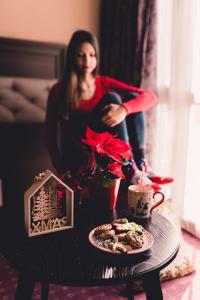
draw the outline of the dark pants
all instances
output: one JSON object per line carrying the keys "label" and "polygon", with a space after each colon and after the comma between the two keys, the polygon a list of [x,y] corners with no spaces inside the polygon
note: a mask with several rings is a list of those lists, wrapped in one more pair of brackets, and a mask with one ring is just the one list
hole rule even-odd
{"label": "dark pants", "polygon": [[129,100],[137,97],[137,93],[130,92],[125,99],[122,100],[120,96],[117,93],[111,92],[105,95],[93,111],[89,126],[92,129],[97,132],[103,132],[107,131],[112,134],[117,134],[120,139],[131,145],[134,154],[134,158],[137,164],[144,156],[144,152],[146,136],[146,121],[144,112],[138,112],[130,115],[126,117],[126,119],[119,124],[113,127],[108,127],[102,123],[101,118],[103,114],[102,110],[105,105],[113,103],[114,104],[121,104]]}

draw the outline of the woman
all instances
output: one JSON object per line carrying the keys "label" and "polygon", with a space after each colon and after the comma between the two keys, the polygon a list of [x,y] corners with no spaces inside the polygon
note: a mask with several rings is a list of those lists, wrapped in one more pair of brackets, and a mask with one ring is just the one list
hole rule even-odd
{"label": "woman", "polygon": [[97,40],[91,33],[83,30],[79,30],[74,33],[70,41],[67,49],[66,62],[63,78],[52,89],[49,94],[46,119],[47,146],[54,166],[56,170],[60,175],[69,171],[72,173],[77,171],[85,157],[80,145],[80,140],[84,135],[86,127],[89,127],[98,132],[108,131],[112,134],[118,134],[119,138],[132,145],[135,159],[130,164],[128,174],[131,178],[145,160],[144,154],[145,138],[145,128],[144,111],[153,106],[156,102],[156,96],[152,93],[126,84],[108,77],[103,77],[98,75],[99,60],[99,49]]}

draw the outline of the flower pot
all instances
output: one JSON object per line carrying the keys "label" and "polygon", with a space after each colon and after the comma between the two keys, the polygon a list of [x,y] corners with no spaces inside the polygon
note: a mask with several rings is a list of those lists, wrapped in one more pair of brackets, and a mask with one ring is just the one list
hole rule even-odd
{"label": "flower pot", "polygon": [[97,181],[95,181],[91,182],[90,187],[90,195],[91,201],[92,207],[93,205],[95,209],[110,210],[114,209],[116,207],[118,194],[121,179],[119,178],[117,179],[112,180],[111,184],[106,185],[105,182]]}

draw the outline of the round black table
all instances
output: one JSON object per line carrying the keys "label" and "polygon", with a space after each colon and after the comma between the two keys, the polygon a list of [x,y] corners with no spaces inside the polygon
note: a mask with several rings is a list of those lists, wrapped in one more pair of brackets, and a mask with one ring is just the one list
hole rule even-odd
{"label": "round black table", "polygon": [[0,224],[1,246],[0,250],[7,260],[10,265],[18,272],[18,285],[15,298],[17,300],[26,300],[31,299],[35,282],[41,282],[42,286],[42,291],[41,300],[48,299],[48,284],[55,284],[81,286],[86,286],[109,285],[125,283],[127,286],[127,299],[134,299],[134,294],[132,288],[134,279],[142,279],[144,284],[144,289],[148,300],[159,300],[163,299],[162,291],[160,282],[159,271],[169,264],[177,255],[179,247],[179,238],[176,228],[165,218],[157,213],[153,213],[149,220],[136,221],[144,226],[153,236],[155,241],[152,247],[148,250],[139,254],[117,256],[112,254],[106,254],[102,251],[98,250],[89,243],[88,238],[88,234],[90,230],[98,225],[110,222],[116,218],[126,217],[130,220],[133,220],[128,209],[122,208],[103,214],[99,212],[95,213],[84,209],[75,214],[76,220],[75,227],[71,229],[29,238],[25,234],[22,230],[18,231],[13,227],[5,234],[2,224]]}

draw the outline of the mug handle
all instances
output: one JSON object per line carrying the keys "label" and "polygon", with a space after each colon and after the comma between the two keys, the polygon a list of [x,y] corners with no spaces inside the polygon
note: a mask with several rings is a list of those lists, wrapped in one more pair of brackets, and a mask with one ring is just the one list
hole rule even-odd
{"label": "mug handle", "polygon": [[160,194],[161,195],[161,199],[155,203],[151,206],[150,213],[151,213],[154,208],[158,206],[164,201],[165,197],[163,193],[159,191],[155,192],[153,195],[153,200],[155,197],[155,195]]}

